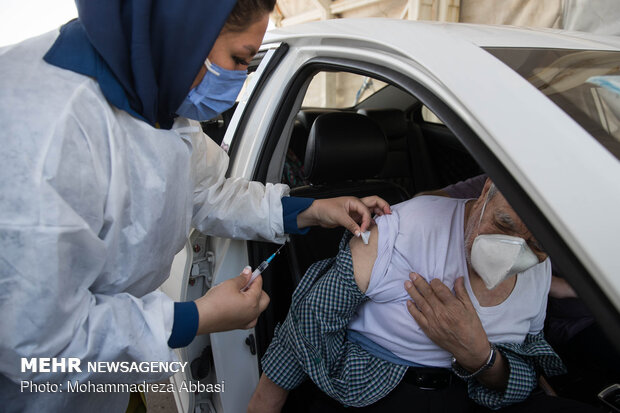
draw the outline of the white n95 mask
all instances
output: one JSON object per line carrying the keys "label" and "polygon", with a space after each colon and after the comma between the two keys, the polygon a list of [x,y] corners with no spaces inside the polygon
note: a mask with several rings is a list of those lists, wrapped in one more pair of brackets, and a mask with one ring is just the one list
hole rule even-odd
{"label": "white n95 mask", "polygon": [[525,271],[530,268],[539,263],[537,256],[531,250],[523,238],[500,234],[483,234],[476,237],[473,243],[471,253],[471,263],[475,271],[482,279],[488,289],[493,289],[513,274]]}
{"label": "white n95 mask", "polygon": [[[496,287],[513,274],[525,271],[530,268],[539,263],[537,256],[533,253],[523,238],[511,236],[503,234],[484,234],[476,236],[472,245],[471,254],[471,264],[473,268],[483,281],[486,287],[490,290]],[[479,228],[489,198],[489,194],[493,188],[494,183],[491,188],[487,193],[482,209],[478,225]]]}

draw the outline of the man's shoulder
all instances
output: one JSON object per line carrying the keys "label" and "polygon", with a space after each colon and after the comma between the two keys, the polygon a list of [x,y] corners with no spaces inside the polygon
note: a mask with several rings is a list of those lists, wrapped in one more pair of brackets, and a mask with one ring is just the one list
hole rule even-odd
{"label": "man's shoulder", "polygon": [[418,234],[425,238],[432,235],[435,236],[449,236],[455,227],[461,228],[462,217],[464,209],[463,207],[465,200],[436,196],[419,196],[394,206],[392,209],[398,217],[398,231],[402,234],[410,234],[407,236],[412,236],[412,234]]}
{"label": "man's shoulder", "polygon": [[550,258],[547,258],[542,262],[526,270],[522,274],[527,281],[534,285],[536,285],[543,289],[548,289],[551,281],[552,272],[552,268]]}
{"label": "man's shoulder", "polygon": [[393,206],[393,210],[397,211],[402,216],[408,217],[414,215],[420,217],[433,217],[438,218],[451,215],[465,202],[465,200],[439,196],[424,195],[422,196],[415,197]]}

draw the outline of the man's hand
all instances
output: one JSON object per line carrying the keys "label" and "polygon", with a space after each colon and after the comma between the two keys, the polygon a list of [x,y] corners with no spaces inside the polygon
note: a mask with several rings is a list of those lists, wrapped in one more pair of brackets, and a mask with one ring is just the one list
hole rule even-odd
{"label": "man's hand", "polygon": [[[437,345],[454,355],[457,361],[462,367],[471,372],[475,372],[487,362],[491,350],[487,336],[465,288],[463,276],[457,279],[454,286],[455,294],[453,295],[446,285],[437,279],[432,280],[429,285],[419,274],[411,273],[410,277],[412,281],[405,281],[405,287],[415,303],[408,301],[408,310],[428,337]],[[500,352],[496,356],[494,365],[475,378],[485,386],[499,391],[504,391],[508,382],[509,374],[509,366]]]}
{"label": "man's hand", "polygon": [[357,236],[362,232],[367,230],[371,222],[371,214],[382,215],[391,213],[389,205],[386,201],[379,197],[375,196],[371,196],[360,199],[346,196],[348,197],[341,197],[315,200],[310,207],[298,215],[297,220],[298,228],[303,228],[308,226],[317,225],[328,228],[333,228],[339,226],[344,227]]}
{"label": "man's hand", "polygon": [[269,297],[262,289],[262,276],[257,277],[245,292],[240,291],[251,278],[251,269],[247,267],[239,276],[221,283],[213,287],[202,297],[195,301],[199,314],[199,325],[197,334],[201,334],[238,329],[248,329],[254,327],[261,312],[265,310],[269,302]]}
{"label": "man's hand", "polygon": [[429,338],[440,347],[453,354],[460,364],[465,368],[471,371],[475,371],[485,363],[490,351],[488,339],[473,305],[464,286],[464,279],[461,277],[457,279],[454,286],[455,296],[441,280],[435,279],[429,284],[419,274],[411,273],[410,277],[412,281],[405,282],[405,287],[414,302],[408,301],[408,310],[420,327]]}

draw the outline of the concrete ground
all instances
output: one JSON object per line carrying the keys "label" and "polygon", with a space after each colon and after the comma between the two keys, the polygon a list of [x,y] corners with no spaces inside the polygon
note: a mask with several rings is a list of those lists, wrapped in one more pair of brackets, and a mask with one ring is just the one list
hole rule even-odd
{"label": "concrete ground", "polygon": [[[147,405],[147,413],[177,413],[177,409],[173,393],[169,393],[167,392],[163,393],[157,392],[148,392],[145,394]],[[166,380],[161,383],[167,384],[170,382]]]}

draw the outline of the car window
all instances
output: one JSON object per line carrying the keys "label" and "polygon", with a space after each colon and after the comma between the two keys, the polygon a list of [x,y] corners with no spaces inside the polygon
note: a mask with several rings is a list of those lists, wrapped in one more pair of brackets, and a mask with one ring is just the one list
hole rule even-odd
{"label": "car window", "polygon": [[344,72],[319,72],[313,77],[303,101],[302,107],[325,108],[349,108],[355,106],[387,85],[385,83],[367,76]]}
{"label": "car window", "polygon": [[257,88],[260,92],[261,86],[261,81],[267,77],[266,73],[270,72],[269,68],[277,65],[286,52],[286,48],[279,44],[275,44],[267,46],[253,57],[248,68],[248,76],[241,90],[236,99],[236,104],[230,109],[214,120],[209,122],[203,123],[203,130],[210,136],[214,128],[219,136],[216,139],[212,137],[216,142],[221,142],[220,145],[232,158],[235,149],[234,138],[239,126],[242,122],[242,117],[246,110],[246,106],[253,106],[253,99],[260,94],[255,92]]}
{"label": "car window", "polygon": [[487,48],[486,50],[509,66],[551,100],[576,121],[616,157],[620,160],[620,52],[610,51],[593,51],[554,49],[506,48]]}
{"label": "car window", "polygon": [[437,124],[443,124],[443,123],[428,107],[424,106],[422,106],[421,111],[422,118],[425,122]]}

